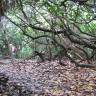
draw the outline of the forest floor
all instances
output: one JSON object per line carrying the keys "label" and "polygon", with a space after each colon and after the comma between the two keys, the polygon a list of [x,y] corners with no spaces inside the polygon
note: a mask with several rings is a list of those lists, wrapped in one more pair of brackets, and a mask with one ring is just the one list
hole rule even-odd
{"label": "forest floor", "polygon": [[[40,63],[35,62],[37,61],[31,60],[15,60],[8,59],[4,60],[0,60],[0,73],[2,73],[6,74],[9,78],[7,86],[8,88],[7,93],[3,91],[0,94],[0,96],[91,96],[96,96],[96,71],[86,68],[78,68],[78,71],[75,67],[74,64],[71,63],[67,60],[66,60],[63,62],[67,65],[65,66],[61,66],[58,62],[57,60],[53,61],[47,61]],[[14,85],[15,86],[14,88],[10,87]],[[1,90],[2,90],[1,86],[0,89]],[[8,91],[10,94],[8,95]]]}

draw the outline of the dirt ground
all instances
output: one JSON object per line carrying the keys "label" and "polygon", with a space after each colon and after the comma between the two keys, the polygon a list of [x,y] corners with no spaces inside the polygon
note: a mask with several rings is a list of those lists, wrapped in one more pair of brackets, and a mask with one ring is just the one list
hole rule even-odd
{"label": "dirt ground", "polygon": [[[13,59],[15,60],[7,59],[5,60],[0,60],[0,73],[2,73],[6,74],[9,78],[9,79],[8,83],[12,85],[13,84],[14,84],[18,85],[22,87],[22,91],[23,95],[21,96],[96,96],[96,71],[86,68],[78,68],[78,71],[75,67],[74,64],[70,63],[70,61],[66,60],[65,59],[64,64],[66,64],[66,66],[60,66],[62,65],[58,64],[58,61],[50,61],[52,62],[46,61],[47,62],[37,63],[36,61],[28,60],[19,60]],[[18,96],[19,93],[13,90],[10,96]],[[9,96],[7,95],[1,95],[4,93],[0,93],[1,94],[0,96]],[[25,91],[26,90],[31,93],[24,93]]]}

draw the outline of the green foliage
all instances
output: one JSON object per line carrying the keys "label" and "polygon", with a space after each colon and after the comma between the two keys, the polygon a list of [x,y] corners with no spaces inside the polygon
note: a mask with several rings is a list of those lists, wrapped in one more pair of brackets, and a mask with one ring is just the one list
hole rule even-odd
{"label": "green foliage", "polygon": [[[90,7],[86,7],[83,5],[78,5],[78,4],[73,2],[70,0],[69,1],[65,0],[32,0],[21,0],[23,6],[16,4],[18,5],[14,7],[16,8],[10,9],[10,10],[6,12],[6,14],[10,20],[11,21],[6,21],[3,27],[5,27],[2,29],[6,30],[6,32],[8,36],[8,41],[17,47],[19,51],[18,52],[18,57],[23,58],[27,58],[30,54],[31,56],[32,52],[36,50],[40,52],[49,50],[48,47],[51,46],[50,48],[53,55],[58,53],[60,51],[60,47],[59,47],[56,45],[52,44],[52,41],[54,37],[61,45],[65,45],[64,44],[62,37],[62,36],[57,35],[57,37],[54,33],[50,32],[48,34],[46,30],[46,32],[44,32],[41,30],[32,27],[34,26],[55,31],[67,29],[67,27],[70,27],[71,30],[76,33],[81,34],[81,32],[90,34],[96,36],[96,31],[95,33],[96,27],[96,21],[91,19],[95,16],[94,15],[93,12],[92,12]],[[3,38],[5,34],[0,33],[0,38],[1,36],[0,43],[1,49],[7,44],[4,44]],[[41,36],[39,39],[33,39],[39,36]],[[47,37],[42,37],[42,34],[43,35],[47,35]],[[25,34],[29,35],[29,37],[25,35]],[[49,40],[49,41],[47,40],[48,38]],[[75,24],[76,26],[73,25]],[[13,23],[15,24],[12,24]],[[78,27],[80,28],[77,28]]]}
{"label": "green foliage", "polygon": [[19,57],[22,58],[26,58],[30,56],[31,54],[32,56],[32,50],[28,45],[26,46],[21,49]]}

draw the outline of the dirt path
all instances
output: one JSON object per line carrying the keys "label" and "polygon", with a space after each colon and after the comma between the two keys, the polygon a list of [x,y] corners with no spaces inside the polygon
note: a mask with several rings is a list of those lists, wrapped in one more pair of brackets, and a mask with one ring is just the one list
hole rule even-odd
{"label": "dirt path", "polygon": [[1,59],[0,61],[0,65],[7,64],[9,64],[13,61],[10,59]]}
{"label": "dirt path", "polygon": [[[96,71],[91,70],[87,69],[79,69],[77,72],[74,68],[74,65],[72,64],[68,61],[64,61],[67,66],[63,66],[59,65],[57,61],[53,61],[51,62],[47,61],[42,63],[38,63],[35,61],[29,60],[23,61],[25,60],[16,60],[12,61],[8,60],[2,60],[3,63],[1,67],[0,65],[0,73],[5,73],[8,77],[9,75],[9,83],[15,82],[18,85],[23,86],[23,90],[29,90],[31,93],[31,95],[23,95],[26,96],[96,96]],[[6,61],[6,65],[5,63]]]}

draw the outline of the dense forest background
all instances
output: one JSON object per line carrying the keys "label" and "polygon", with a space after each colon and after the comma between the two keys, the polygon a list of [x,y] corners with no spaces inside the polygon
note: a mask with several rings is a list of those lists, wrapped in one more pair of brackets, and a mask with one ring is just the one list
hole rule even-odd
{"label": "dense forest background", "polygon": [[1,58],[10,57],[11,53],[10,52],[10,44],[14,45],[17,49],[16,56],[16,58],[31,59],[41,59],[41,61],[48,60],[52,60],[59,59],[59,62],[62,63],[62,59],[66,57],[67,58],[71,61],[75,63],[76,66],[78,66],[78,62],[86,61],[88,64],[93,62],[96,58],[96,4],[95,0],[0,0],[0,54]]}

